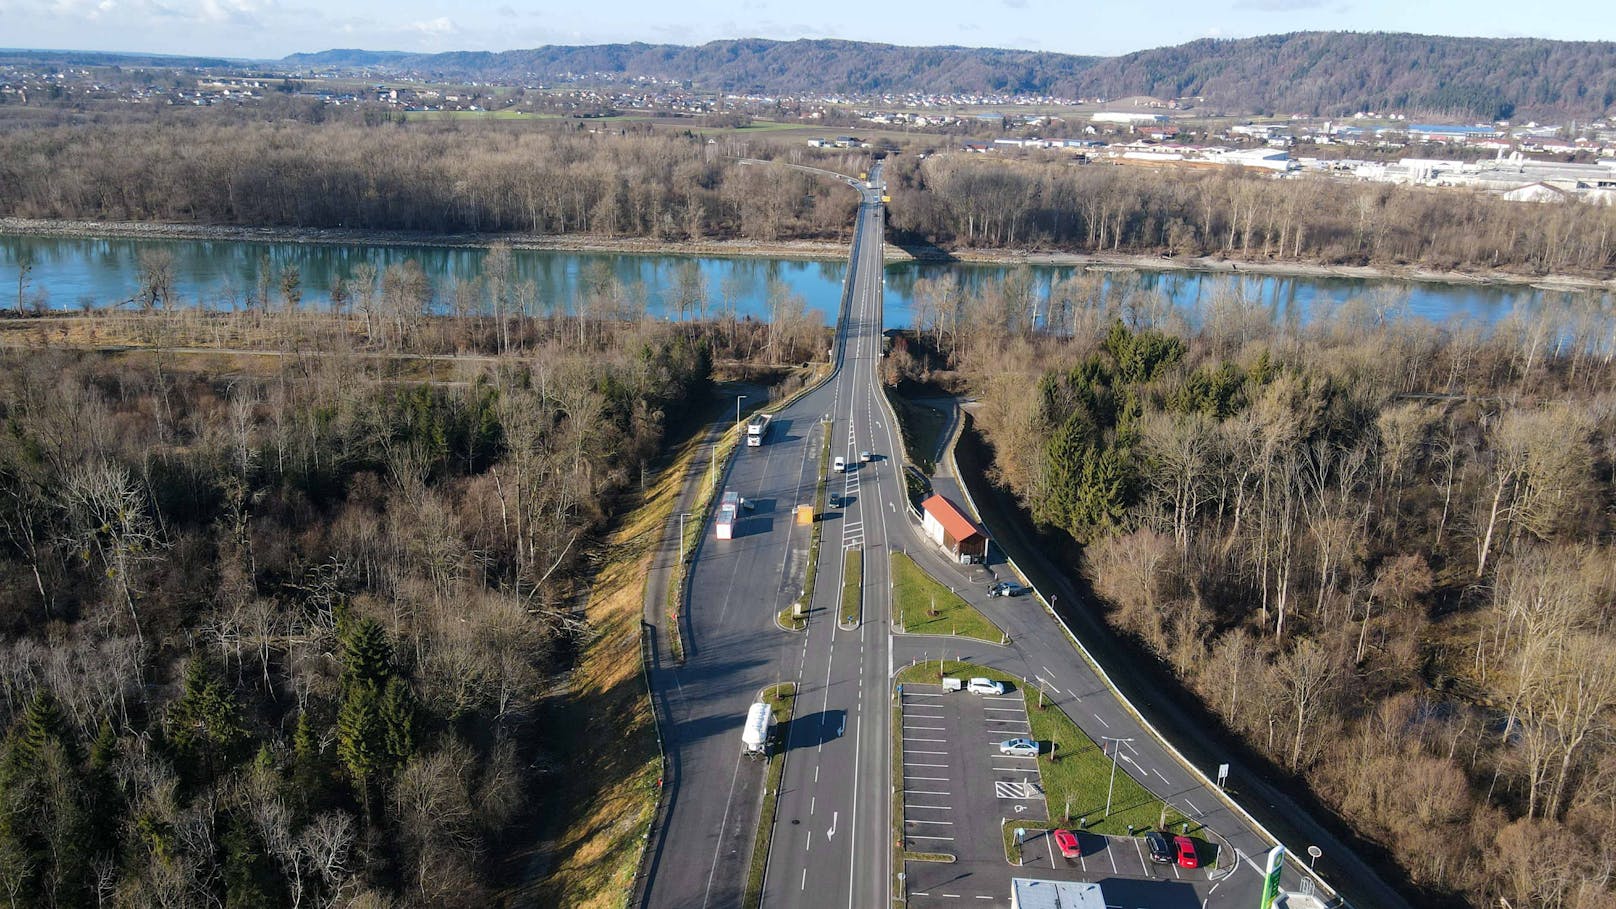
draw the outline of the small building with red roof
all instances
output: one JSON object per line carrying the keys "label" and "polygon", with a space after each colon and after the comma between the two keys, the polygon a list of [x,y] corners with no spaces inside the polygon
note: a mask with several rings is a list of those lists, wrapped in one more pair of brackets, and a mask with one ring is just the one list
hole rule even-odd
{"label": "small building with red roof", "polygon": [[934,494],[921,503],[923,532],[931,539],[961,563],[978,562],[983,560],[986,554],[987,534],[956,506],[942,495]]}

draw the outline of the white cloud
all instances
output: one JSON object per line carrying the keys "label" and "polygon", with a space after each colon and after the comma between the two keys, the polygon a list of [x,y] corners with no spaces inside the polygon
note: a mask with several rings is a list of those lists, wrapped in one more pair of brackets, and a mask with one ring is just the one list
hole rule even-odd
{"label": "white cloud", "polygon": [[429,36],[442,36],[456,33],[460,30],[453,21],[447,17],[439,17],[431,20],[419,21],[410,24],[409,29]]}

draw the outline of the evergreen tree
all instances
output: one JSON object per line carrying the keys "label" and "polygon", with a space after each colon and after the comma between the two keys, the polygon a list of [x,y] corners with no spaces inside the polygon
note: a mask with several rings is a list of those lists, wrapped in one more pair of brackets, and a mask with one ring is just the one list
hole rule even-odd
{"label": "evergreen tree", "polygon": [[192,773],[194,780],[211,781],[219,771],[234,763],[248,737],[240,718],[240,709],[234,697],[213,675],[206,661],[199,656],[193,658],[187,668],[181,696],[169,709],[167,719],[167,736],[180,764]]}
{"label": "evergreen tree", "polygon": [[379,782],[387,763],[387,747],[386,730],[382,720],[380,700],[376,689],[372,684],[362,682],[352,685],[345,698],[337,719],[338,755],[364,801],[367,821],[370,817],[369,800],[371,785]]}
{"label": "evergreen tree", "polygon": [[345,691],[352,688],[356,683],[366,683],[379,691],[393,672],[392,660],[393,653],[383,628],[374,619],[362,618],[352,624],[343,638],[343,682]]}
{"label": "evergreen tree", "polygon": [[387,764],[386,770],[390,773],[403,765],[415,754],[416,742],[417,707],[412,689],[403,679],[396,677],[389,680],[381,701],[380,708]]}
{"label": "evergreen tree", "polygon": [[250,823],[240,818],[232,817],[227,824],[222,840],[223,854],[223,870],[226,909],[271,909],[285,904],[279,883],[279,875]]}

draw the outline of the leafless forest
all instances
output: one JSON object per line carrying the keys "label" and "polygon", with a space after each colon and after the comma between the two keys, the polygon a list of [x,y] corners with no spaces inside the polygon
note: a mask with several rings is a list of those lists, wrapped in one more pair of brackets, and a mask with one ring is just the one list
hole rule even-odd
{"label": "leafless forest", "polygon": [[[705,401],[714,356],[804,357],[757,325],[704,325],[483,315],[425,318],[406,281],[381,282],[384,318],[284,311],[226,315],[189,310],[89,317],[75,332],[144,333],[143,347],[206,337],[272,351],[274,358],[153,352],[119,355],[10,347],[0,354],[0,720],[0,900],[13,907],[485,906],[498,880],[491,864],[515,820],[550,814],[559,730],[543,728],[542,705],[584,629],[572,610],[597,554],[599,531],[693,401]],[[446,349],[485,354],[444,370],[441,362],[410,357]]]}
{"label": "leafless forest", "polygon": [[[771,240],[844,237],[856,202],[843,187],[801,172],[736,166],[725,157],[771,155],[853,173],[868,167],[862,153],[823,157],[801,145],[651,129],[644,125],[474,123],[242,122],[177,113],[148,122],[30,129],[0,133],[0,214],[33,218],[145,220],[294,228],[631,236],[670,241],[709,238]],[[1413,188],[1311,179],[1277,181],[1264,175],[1074,164],[1069,158],[1023,159],[951,153],[893,157],[885,173],[893,189],[892,226],[899,241],[933,242],[946,248],[1012,248],[1221,256],[1246,260],[1605,275],[1616,269],[1616,207],[1522,204],[1464,190]]]}
{"label": "leafless forest", "polygon": [[[696,135],[561,125],[534,129],[508,129],[488,124],[400,124],[372,127],[340,123],[245,123],[169,117],[154,123],[22,130],[0,135],[0,212],[20,217],[147,220],[303,228],[349,228],[447,233],[476,232],[590,233],[679,239],[742,236],[755,239],[844,236],[850,228],[856,199],[844,187],[798,171],[736,167],[722,156],[768,152],[742,143],[718,144]],[[830,166],[858,170],[855,161]]]}
{"label": "leafless forest", "polygon": [[929,281],[917,291],[922,331],[891,360],[891,376],[959,382],[981,397],[980,426],[993,452],[996,477],[1067,550],[1104,599],[1110,621],[1158,659],[1282,774],[1294,774],[1366,836],[1385,845],[1434,903],[1590,908],[1609,904],[1616,889],[1616,849],[1607,833],[1616,816],[1616,629],[1611,513],[1616,466],[1616,321],[1592,300],[1507,320],[1493,328],[1433,325],[1400,317],[1394,300],[1360,300],[1297,327],[1233,296],[1211,301],[1194,319],[1140,293],[1100,294],[1099,284],[1057,284],[1051,305],[1070,337],[1037,335],[1001,314],[1022,311],[1028,291],[1014,277],[973,295],[949,281]]}
{"label": "leafless forest", "polygon": [[1241,260],[1367,265],[1414,265],[1439,270],[1505,269],[1533,273],[1571,273],[1606,276],[1616,267],[1616,208],[1579,204],[1541,205],[1514,203],[1476,192],[1311,179],[1281,180],[1254,174],[1101,165],[1075,166],[1063,157],[1043,161],[991,159],[982,155],[947,155],[918,160],[900,156],[885,173],[894,186],[891,224],[896,231],[957,248],[1049,248],[1179,255],[1219,255]]}

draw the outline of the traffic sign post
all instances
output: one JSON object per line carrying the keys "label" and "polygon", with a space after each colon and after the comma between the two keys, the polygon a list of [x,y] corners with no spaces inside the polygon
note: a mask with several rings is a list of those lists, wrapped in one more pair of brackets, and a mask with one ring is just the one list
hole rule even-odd
{"label": "traffic sign post", "polygon": [[1310,859],[1309,866],[1310,870],[1315,869],[1317,859],[1322,856],[1322,849],[1315,845],[1308,845],[1307,850]]}
{"label": "traffic sign post", "polygon": [[1225,787],[1227,778],[1229,773],[1230,765],[1227,763],[1221,763],[1218,768],[1216,784],[1221,792]]}

